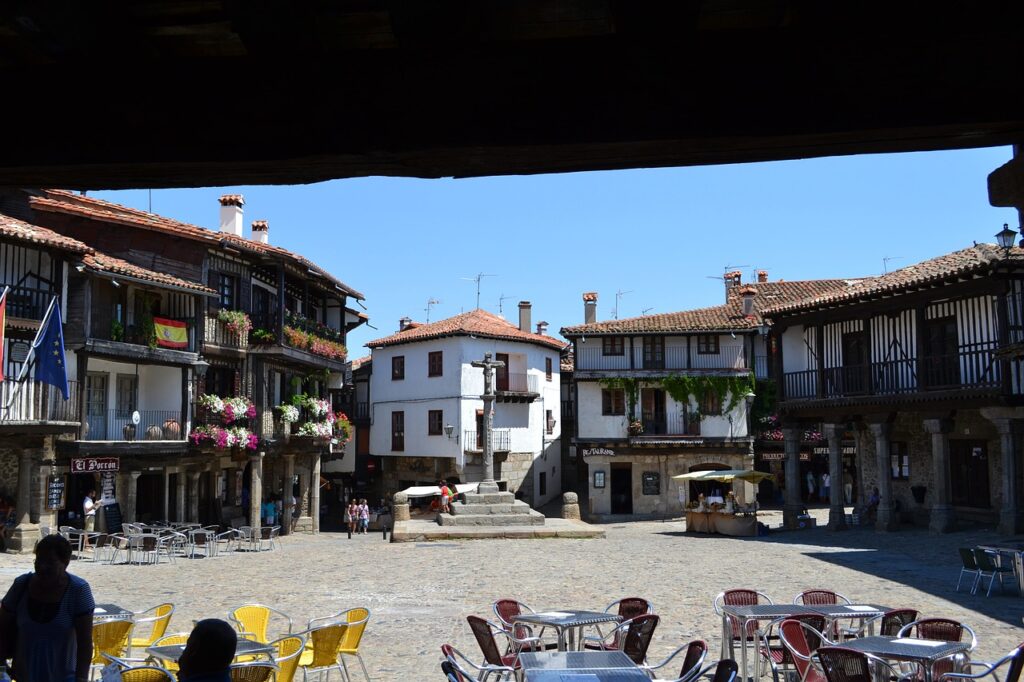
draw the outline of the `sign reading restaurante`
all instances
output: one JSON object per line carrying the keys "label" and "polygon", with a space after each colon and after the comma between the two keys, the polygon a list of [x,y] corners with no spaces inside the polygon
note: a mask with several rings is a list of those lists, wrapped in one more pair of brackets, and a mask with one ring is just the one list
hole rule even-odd
{"label": "sign reading restaurante", "polygon": [[71,461],[71,473],[119,472],[119,458],[115,457],[90,457],[88,458],[73,458]]}
{"label": "sign reading restaurante", "polygon": [[582,448],[582,457],[595,456],[614,456],[616,451],[606,448],[595,447],[593,448]]}

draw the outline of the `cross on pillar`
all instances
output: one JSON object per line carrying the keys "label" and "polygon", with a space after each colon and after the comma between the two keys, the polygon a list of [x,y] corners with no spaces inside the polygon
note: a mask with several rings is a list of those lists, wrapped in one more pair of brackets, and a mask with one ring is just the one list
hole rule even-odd
{"label": "cross on pillar", "polygon": [[483,458],[484,470],[483,479],[478,488],[478,493],[498,493],[498,487],[494,479],[492,430],[493,432],[493,405],[496,397],[493,391],[493,369],[506,366],[504,362],[492,360],[492,353],[485,353],[483,360],[470,362],[473,367],[482,368],[484,377],[484,393],[481,397],[484,403],[483,440]]}

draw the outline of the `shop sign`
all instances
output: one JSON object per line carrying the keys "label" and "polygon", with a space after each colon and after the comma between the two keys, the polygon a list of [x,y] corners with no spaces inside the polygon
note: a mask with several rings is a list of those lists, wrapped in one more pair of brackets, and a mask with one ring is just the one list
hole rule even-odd
{"label": "shop sign", "polygon": [[73,458],[71,461],[71,473],[86,473],[115,472],[119,471],[119,458],[115,457],[92,457],[88,458]]}
{"label": "shop sign", "polygon": [[615,451],[608,448],[595,447],[593,448],[582,448],[582,457],[597,456],[615,456]]}
{"label": "shop sign", "polygon": [[[759,455],[760,459],[764,461],[785,461],[785,452],[761,452]],[[802,461],[810,461],[810,453],[805,451],[800,453],[799,459]]]}
{"label": "shop sign", "polygon": [[[843,443],[840,449],[842,455],[856,455],[856,445]],[[815,455],[829,455],[829,447],[827,446],[814,447],[813,451]]]}
{"label": "shop sign", "polygon": [[47,510],[63,510],[66,505],[66,481],[64,475],[51,475],[47,477],[46,500],[46,504]]}

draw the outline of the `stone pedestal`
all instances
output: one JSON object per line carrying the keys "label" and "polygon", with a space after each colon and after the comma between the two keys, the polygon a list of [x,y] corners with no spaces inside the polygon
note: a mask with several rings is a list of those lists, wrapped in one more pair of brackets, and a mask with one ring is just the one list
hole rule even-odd
{"label": "stone pedestal", "polygon": [[400,522],[409,521],[411,517],[410,514],[410,508],[407,494],[403,493],[395,493],[393,500],[393,517],[395,523]]}
{"label": "stone pedestal", "polygon": [[7,543],[8,550],[17,553],[26,553],[32,551],[36,542],[39,538],[39,525],[31,523],[30,516],[32,477],[35,464],[34,450],[25,447],[20,454],[19,460],[18,483],[16,506],[16,525]]}
{"label": "stone pedestal", "polygon": [[581,519],[580,510],[578,502],[578,495],[574,492],[567,492],[563,494],[562,514],[561,515],[563,519],[579,520]]}
{"label": "stone pedestal", "polygon": [[508,526],[543,525],[545,521],[544,515],[530,508],[526,503],[516,500],[513,494],[508,492],[486,492],[464,493],[465,502],[455,502],[451,504],[452,514],[441,513],[437,514],[437,523],[442,526]]}

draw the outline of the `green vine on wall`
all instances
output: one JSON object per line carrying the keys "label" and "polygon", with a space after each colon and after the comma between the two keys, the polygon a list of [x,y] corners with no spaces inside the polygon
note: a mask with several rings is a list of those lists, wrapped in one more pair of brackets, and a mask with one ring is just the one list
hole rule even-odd
{"label": "green vine on wall", "polygon": [[698,411],[709,395],[714,395],[721,401],[729,400],[723,407],[723,413],[730,413],[745,396],[754,393],[755,381],[752,373],[728,376],[700,375],[682,375],[672,374],[660,377],[628,378],[618,377],[598,380],[603,388],[624,390],[628,401],[630,420],[634,419],[636,405],[641,384],[650,384],[659,383],[673,400],[689,409],[690,395],[695,399]]}

